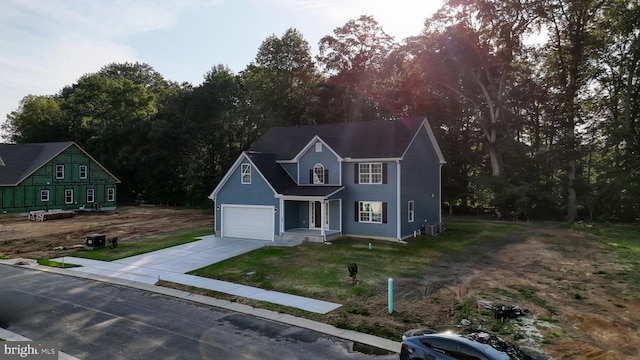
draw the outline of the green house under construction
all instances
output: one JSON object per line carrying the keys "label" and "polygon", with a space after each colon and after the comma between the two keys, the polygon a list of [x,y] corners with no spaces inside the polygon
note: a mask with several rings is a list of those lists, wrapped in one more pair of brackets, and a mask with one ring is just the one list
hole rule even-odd
{"label": "green house under construction", "polygon": [[0,144],[0,156],[4,165],[0,164],[0,212],[5,213],[26,213],[30,211],[70,210],[85,211],[115,210],[116,206],[116,186],[120,181],[78,145],[73,142],[54,142],[56,143]]}

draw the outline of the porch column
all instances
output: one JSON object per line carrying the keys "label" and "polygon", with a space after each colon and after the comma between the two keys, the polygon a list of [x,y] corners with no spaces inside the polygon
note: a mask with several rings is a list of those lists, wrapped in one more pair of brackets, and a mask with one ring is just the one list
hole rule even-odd
{"label": "porch column", "polygon": [[326,217],[325,211],[325,207],[326,205],[324,200],[320,202],[321,204],[321,210],[320,208],[321,214],[321,223],[320,227],[321,231],[321,235],[323,238],[323,240],[326,240],[325,231],[325,221],[326,223],[325,215]]}
{"label": "porch column", "polygon": [[285,202],[284,200],[281,196],[279,199],[278,223],[279,225],[279,237],[280,235],[281,237],[284,232],[285,214],[284,208],[285,210]]}

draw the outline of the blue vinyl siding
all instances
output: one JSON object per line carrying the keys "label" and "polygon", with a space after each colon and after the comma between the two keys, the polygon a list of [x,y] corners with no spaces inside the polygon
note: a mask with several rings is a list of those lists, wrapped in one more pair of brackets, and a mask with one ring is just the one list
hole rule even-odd
{"label": "blue vinyl siding", "polygon": [[[423,126],[419,131],[418,135],[407,151],[401,164],[401,222],[401,233],[403,237],[411,235],[423,225],[428,224],[440,224],[440,175],[441,167],[437,155],[433,146],[430,142],[426,131]],[[410,200],[414,200],[414,222],[408,223],[408,204]]]}
{"label": "blue vinyl siding", "polygon": [[339,230],[340,228],[340,222],[341,210],[340,212],[341,201],[337,200],[333,201],[329,201],[329,226],[330,230]]}
{"label": "blue vinyl siding", "polygon": [[[342,198],[343,233],[347,235],[354,235],[378,237],[391,238],[397,238],[397,208],[396,204],[397,190],[397,164],[394,162],[387,162],[387,184],[355,184],[355,163],[350,162],[343,165],[343,183],[347,187],[341,192]],[[355,222],[355,201],[387,202],[387,224],[367,223]]]}
{"label": "blue vinyl siding", "polygon": [[340,163],[334,153],[326,146],[322,143],[322,152],[315,152],[315,144],[313,144],[300,158],[298,162],[299,168],[299,184],[304,185],[312,184],[309,173],[314,166],[319,163],[323,165],[326,170],[329,170],[329,176],[328,181],[324,180],[326,184],[336,185],[340,184]]}
{"label": "blue vinyl siding", "polygon": [[215,222],[216,232],[220,232],[221,222],[221,211],[222,205],[230,204],[245,205],[259,205],[274,206],[276,210],[274,214],[275,228],[274,233],[279,234],[279,219],[278,214],[279,210],[279,201],[274,196],[274,192],[260,175],[257,169],[251,165],[251,184],[242,184],[242,173],[241,175],[242,164],[250,164],[246,157],[232,171],[227,181],[218,192],[216,201]]}

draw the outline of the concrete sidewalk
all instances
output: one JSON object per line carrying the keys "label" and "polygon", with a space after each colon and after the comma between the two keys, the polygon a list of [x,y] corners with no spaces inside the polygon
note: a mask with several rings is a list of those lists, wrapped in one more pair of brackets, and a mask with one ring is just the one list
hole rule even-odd
{"label": "concrete sidewalk", "polygon": [[42,271],[75,276],[129,287],[179,298],[267,319],[290,325],[309,329],[362,344],[396,353],[400,351],[400,343],[379,337],[350,330],[340,329],[328,324],[273,311],[169,288],[153,285],[160,279],[282,305],[294,307],[317,313],[327,313],[341,306],[333,303],[255,288],[222,281],[189,275],[185,273],[264,246],[282,245],[291,247],[291,243],[282,244],[265,241],[217,238],[211,235],[195,242],[111,262],[107,262],[71,257],[52,259],[56,261],[82,265],[82,267],[64,269],[38,265],[34,260],[16,259],[0,260],[1,263],[24,266]]}
{"label": "concrete sidewalk", "polygon": [[164,280],[219,292],[301,309],[310,312],[325,314],[341,306],[339,304],[251,287],[228,282],[185,274],[186,273],[206,266],[274,243],[267,241],[222,238],[213,236],[206,236],[197,241],[140,255],[109,262],[72,257],[57,258],[52,260],[82,266],[65,270],[78,273],[90,274],[132,281],[152,285],[160,280]]}

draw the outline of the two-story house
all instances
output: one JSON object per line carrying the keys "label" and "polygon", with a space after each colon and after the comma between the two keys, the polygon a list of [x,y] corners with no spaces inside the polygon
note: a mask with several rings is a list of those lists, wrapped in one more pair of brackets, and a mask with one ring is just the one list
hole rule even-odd
{"label": "two-story house", "polygon": [[402,119],[393,121],[373,121],[272,128],[240,155],[209,197],[215,202],[215,228],[217,236],[270,240],[285,238],[292,236],[303,236],[309,240],[326,240],[341,236],[355,236],[385,239],[403,239],[425,230],[434,234],[441,231],[441,170],[444,160],[427,119]]}
{"label": "two-story house", "polygon": [[59,209],[64,210],[112,210],[116,208],[116,186],[120,181],[78,145],[73,142],[54,142],[48,143],[13,144],[0,144],[0,151],[4,165],[0,169],[0,212],[5,213],[25,213],[30,211]]}

